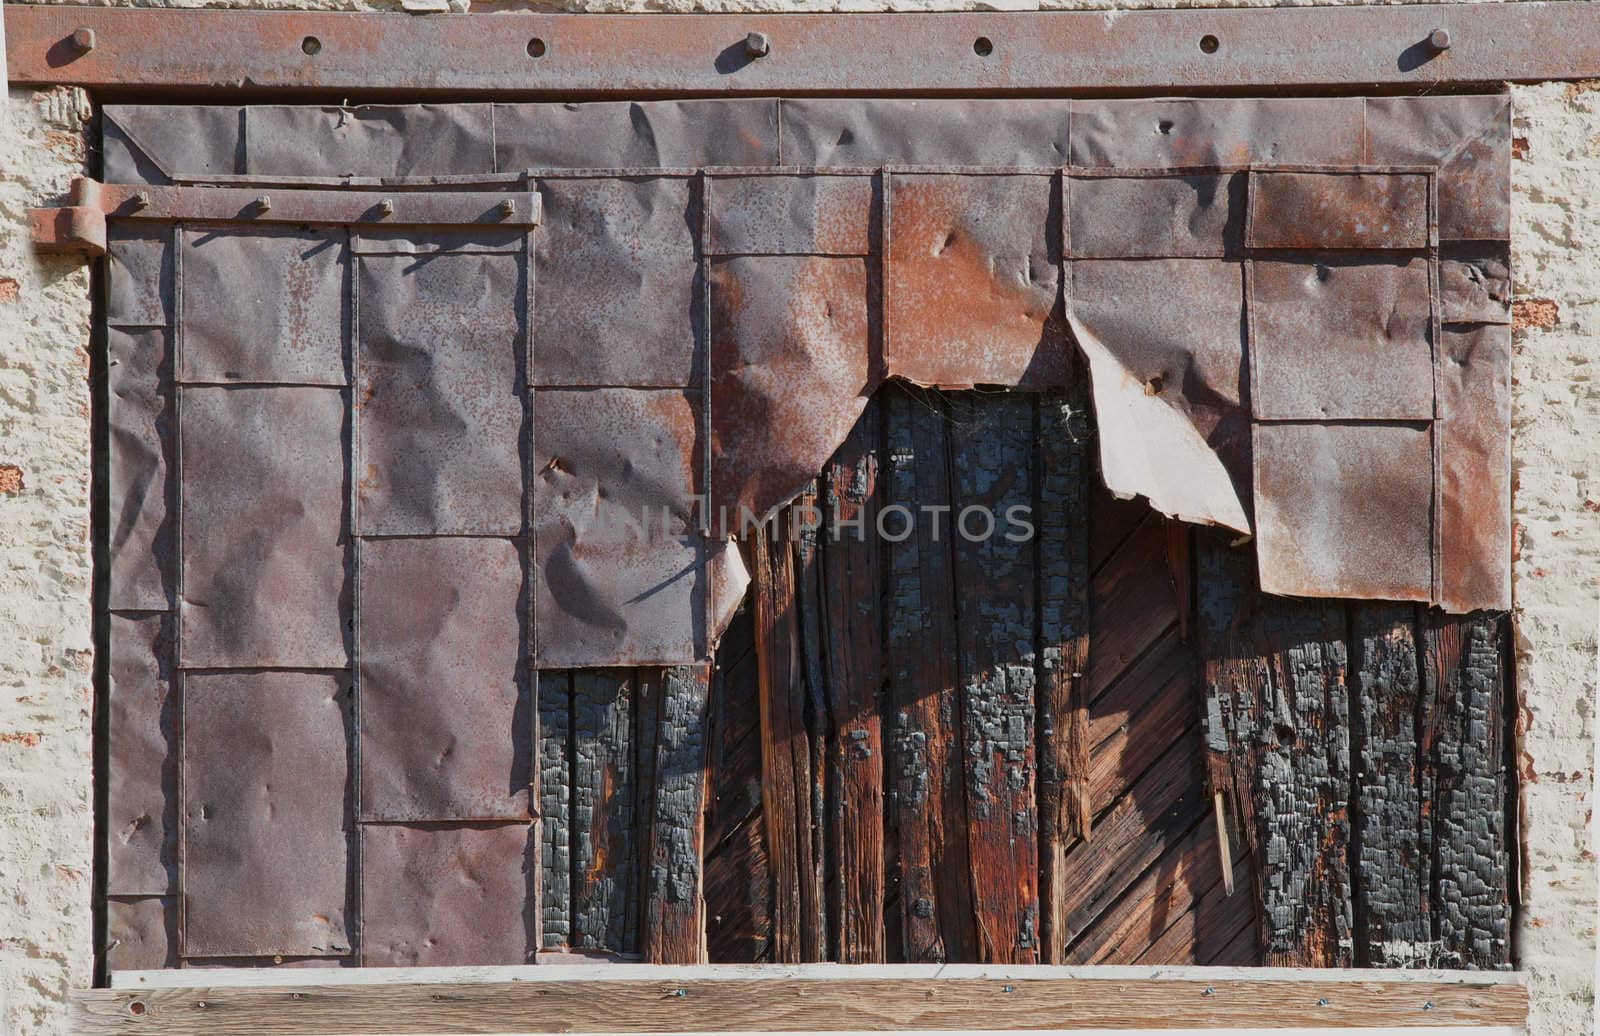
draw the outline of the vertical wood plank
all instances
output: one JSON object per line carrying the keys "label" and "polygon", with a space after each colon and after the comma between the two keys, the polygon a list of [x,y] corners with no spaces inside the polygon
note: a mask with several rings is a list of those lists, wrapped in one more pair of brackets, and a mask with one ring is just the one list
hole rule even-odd
{"label": "vertical wood plank", "polygon": [[1035,414],[1033,400],[1020,396],[983,397],[973,394],[950,399],[950,443],[958,644],[962,684],[962,738],[964,743],[969,856],[977,941],[975,958],[980,962],[1035,963],[1038,957],[1037,839],[1034,802],[1036,615],[1032,541],[1014,538],[1010,520],[1033,505]]}
{"label": "vertical wood plank", "polygon": [[540,884],[541,950],[561,950],[569,947],[572,933],[571,778],[570,758],[571,740],[571,673],[552,669],[536,674],[538,730],[538,775],[541,880]]}
{"label": "vertical wood plank", "polygon": [[634,687],[633,733],[634,757],[634,781],[635,857],[630,866],[635,894],[628,903],[628,944],[641,953],[647,908],[645,900],[648,890],[653,838],[657,738],[662,681],[658,669],[638,669],[633,671]]}
{"label": "vertical wood plank", "polygon": [[705,933],[702,888],[709,676],[709,666],[683,666],[661,670],[649,867],[645,889],[646,913],[641,952],[646,963],[695,964],[704,962]]}
{"label": "vertical wood plank", "polygon": [[572,945],[578,949],[621,953],[634,951],[627,928],[629,903],[637,897],[632,864],[635,851],[633,716],[633,672],[625,670],[575,671],[572,675],[573,769],[572,890]]}
{"label": "vertical wood plank", "polygon": [[1091,825],[1090,759],[1087,669],[1089,641],[1087,481],[1084,460],[1088,436],[1087,413],[1076,396],[1049,396],[1039,400],[1037,554],[1039,593],[1040,662],[1038,715],[1039,769],[1039,849],[1042,866],[1042,961],[1053,964],[1065,962],[1064,920],[1073,892],[1066,883],[1066,856],[1070,839],[1088,839]]}
{"label": "vertical wood plank", "polygon": [[828,719],[821,580],[824,510],[818,483],[813,481],[797,498],[789,518],[792,530],[794,591],[800,614],[800,655],[806,693],[806,721],[810,739],[810,831],[801,840],[801,850],[810,850],[805,859],[806,875],[801,882],[802,947],[815,945],[815,960],[827,959],[836,920],[830,915],[827,881],[828,837]]}
{"label": "vertical wood plank", "polygon": [[883,679],[881,594],[883,581],[876,524],[879,510],[877,470],[881,432],[878,404],[873,401],[827,466],[825,486],[828,534],[822,543],[821,566],[825,676],[832,729],[831,756],[836,796],[829,809],[838,893],[837,960],[842,963],[875,963],[885,961],[884,889],[883,740],[878,701]]}
{"label": "vertical wood plank", "polygon": [[1359,893],[1356,911],[1356,963],[1366,966],[1391,967],[1431,966],[1435,957],[1428,906],[1429,867],[1420,784],[1418,729],[1419,660],[1415,635],[1416,608],[1407,604],[1357,602],[1350,605],[1352,691],[1356,706],[1354,718],[1357,770],[1354,833],[1358,854]]}
{"label": "vertical wood plank", "polygon": [[975,941],[967,858],[962,754],[959,745],[959,703],[952,558],[948,517],[937,521],[924,506],[949,507],[947,421],[937,403],[907,389],[887,396],[887,480],[886,521],[890,579],[887,597],[887,652],[892,704],[891,773],[892,813],[897,833],[900,918],[904,959],[915,964],[973,960]]}
{"label": "vertical wood plank", "polygon": [[809,924],[802,904],[819,896],[811,869],[811,743],[806,724],[806,688],[802,663],[799,613],[795,582],[794,555],[787,521],[757,532],[749,542],[753,561],[752,593],[761,720],[762,784],[762,811],[768,858],[772,869],[772,938],[768,957],[775,963],[809,962],[824,959],[816,924]]}
{"label": "vertical wood plank", "polygon": [[1348,862],[1350,766],[1346,628],[1343,606],[1337,602],[1292,600],[1258,594],[1252,555],[1230,548],[1219,535],[1198,536],[1199,607],[1197,616],[1205,686],[1208,780],[1233,797],[1236,808],[1254,829],[1265,961],[1273,966],[1336,967],[1352,964],[1352,893]]}
{"label": "vertical wood plank", "polygon": [[1439,967],[1506,968],[1510,966],[1510,849],[1514,833],[1509,795],[1506,662],[1511,623],[1503,614],[1484,613],[1452,617],[1431,609],[1422,616],[1423,663],[1422,780],[1426,811],[1431,820],[1433,933],[1439,947]]}

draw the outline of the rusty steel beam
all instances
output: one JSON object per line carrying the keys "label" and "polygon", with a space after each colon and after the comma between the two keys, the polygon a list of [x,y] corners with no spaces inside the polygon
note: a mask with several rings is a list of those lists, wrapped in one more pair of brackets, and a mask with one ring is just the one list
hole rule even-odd
{"label": "rusty steel beam", "polygon": [[452,15],[100,8],[6,4],[3,17],[12,85],[75,85],[103,91],[226,91],[257,96],[569,95],[901,93],[1175,93],[1272,88],[1435,88],[1445,85],[1600,77],[1600,2],[1468,3],[1263,9],[1005,13],[694,15],[534,14]]}

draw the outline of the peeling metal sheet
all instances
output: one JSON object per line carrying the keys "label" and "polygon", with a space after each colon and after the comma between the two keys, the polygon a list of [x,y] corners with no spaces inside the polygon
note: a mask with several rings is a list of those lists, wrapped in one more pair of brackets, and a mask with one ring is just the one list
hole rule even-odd
{"label": "peeling metal sheet", "polygon": [[1510,438],[1511,330],[1506,324],[1486,324],[1468,327],[1448,325],[1442,333],[1439,369],[1439,420],[1435,427],[1439,465],[1437,521],[1440,546],[1437,601],[1445,610],[1462,613],[1482,608],[1509,609],[1512,601],[1510,576],[1512,545],[1511,509],[1512,477]]}
{"label": "peeling metal sheet", "polygon": [[539,879],[535,826],[524,824],[443,826],[364,825],[361,830],[363,914],[362,965],[432,967],[533,963],[537,942],[536,883]]}
{"label": "peeling metal sheet", "polygon": [[358,436],[357,529],[361,535],[516,535],[523,527],[522,437],[524,428],[525,264],[519,255],[471,253],[425,256],[362,256],[357,264],[358,352],[357,432]]}
{"label": "peeling metal sheet", "polygon": [[1422,249],[1430,246],[1430,178],[1425,174],[1270,172],[1258,172],[1251,175],[1249,245],[1254,248],[1319,249]]}
{"label": "peeling metal sheet", "polygon": [[291,955],[336,956],[349,952],[351,936],[348,916],[350,811],[349,788],[350,680],[344,674],[249,672],[185,675],[183,690],[183,771],[185,814],[183,866],[183,951],[186,956],[206,957]]}
{"label": "peeling metal sheet", "polygon": [[173,230],[171,226],[135,226],[113,221],[107,228],[107,266],[106,323],[113,327],[150,327],[169,326],[174,269],[172,252]]}
{"label": "peeling metal sheet", "polygon": [[1237,257],[1242,249],[1245,209],[1246,173],[1184,176],[1069,176],[1067,190],[1069,255],[1076,258]]}
{"label": "peeling metal sheet", "polygon": [[1078,102],[1074,105],[1070,165],[1090,167],[1158,168],[1275,165],[1359,164],[1363,159],[1363,100],[1359,98],[1283,98],[1235,99],[1210,98]]}
{"label": "peeling metal sheet", "polygon": [[1071,263],[1071,321],[1076,340],[1088,359],[1098,425],[1102,475],[1110,491],[1121,496],[1146,495],[1155,509],[1186,520],[1249,531],[1250,441],[1244,337],[1243,274],[1241,263],[1202,259],[1161,259],[1144,261],[1076,260]]}
{"label": "peeling metal sheet", "polygon": [[1377,256],[1352,258],[1331,254],[1290,261],[1254,261],[1250,273],[1252,401],[1256,419],[1349,419],[1428,420],[1434,417],[1431,285],[1427,259],[1386,260]]}
{"label": "peeling metal sheet", "polygon": [[294,106],[251,106],[244,111],[245,171],[251,174],[285,174],[299,176],[359,176],[409,177],[494,171],[494,122],[490,104],[453,104],[447,105],[373,106],[318,108]]}
{"label": "peeling metal sheet", "polygon": [[1477,323],[1510,324],[1511,282],[1509,248],[1502,245],[1456,247],[1445,250],[1440,259],[1439,275],[1441,304],[1441,320],[1445,323]]}
{"label": "peeling metal sheet", "polygon": [[181,662],[184,666],[341,668],[347,664],[346,627],[348,597],[346,497],[347,391],[312,387],[186,387],[179,390],[180,433],[182,445],[182,507]]}
{"label": "peeling metal sheet", "polygon": [[718,176],[707,181],[710,198],[707,208],[709,253],[715,255],[868,255],[876,249],[875,205],[876,183],[875,177],[834,175],[762,176]]}
{"label": "peeling metal sheet", "polygon": [[345,347],[348,318],[345,251],[348,238],[344,230],[276,227],[231,228],[187,226],[183,232],[183,281],[181,345],[178,379],[185,382],[345,385],[349,379]]}
{"label": "peeling metal sheet", "polygon": [[543,386],[685,387],[698,384],[703,376],[700,352],[702,318],[697,270],[700,219],[696,185],[681,178],[545,179],[538,184],[545,206],[544,225],[535,237],[536,251],[532,384]]}
{"label": "peeling metal sheet", "polygon": [[1511,108],[1508,94],[1368,99],[1366,103],[1366,149],[1371,162],[1437,165],[1439,181],[1438,219],[1440,240],[1508,240],[1510,235],[1510,160]]}
{"label": "peeling metal sheet", "polygon": [[365,821],[430,821],[528,818],[533,726],[520,608],[524,582],[521,550],[513,541],[483,537],[368,539],[360,547],[360,672],[361,818]]}
{"label": "peeling metal sheet", "polygon": [[1254,449],[1256,540],[1262,591],[1289,596],[1428,601],[1432,596],[1432,536],[1430,518],[1433,501],[1432,443],[1427,424],[1256,424]]}
{"label": "peeling metal sheet", "polygon": [[706,99],[702,100],[616,101],[582,103],[504,104],[495,105],[496,169],[638,169],[776,165],[778,160],[778,101],[771,99]]}
{"label": "peeling metal sheet", "polygon": [[160,329],[129,331],[114,327],[107,330],[108,446],[108,550],[110,562],[109,607],[162,610],[173,607],[177,574],[177,482],[175,470],[175,430],[170,333]]}
{"label": "peeling metal sheet", "polygon": [[895,175],[891,178],[884,351],[888,373],[922,385],[962,389],[983,384],[1035,389],[1065,385],[1071,368],[1060,296],[1061,240],[1059,186],[1050,176]]}
{"label": "peeling metal sheet", "polygon": [[109,776],[107,798],[106,890],[110,895],[167,895],[177,892],[178,792],[178,702],[172,680],[173,624],[169,613],[130,615],[113,614],[110,618],[110,678],[108,733]]}
{"label": "peeling metal sheet", "polygon": [[[712,523],[716,531],[735,536],[743,522],[762,518],[810,483],[849,433],[881,379],[881,365],[873,358],[868,266],[864,260],[807,256],[748,256],[710,263],[712,386]],[[751,429],[769,429],[770,434],[751,434]]]}
{"label": "peeling metal sheet", "polygon": [[783,99],[781,105],[783,164],[822,167],[915,165],[1054,168],[1067,164],[1072,103],[1067,101],[984,99],[975,100]]}
{"label": "peeling metal sheet", "polygon": [[106,900],[106,966],[111,972],[164,969],[178,967],[177,902],[176,897],[124,897],[112,896]]}
{"label": "peeling metal sheet", "polygon": [[103,148],[103,174],[108,183],[166,183],[177,177],[193,177],[211,174],[230,175],[244,172],[243,129],[244,109],[234,106],[140,105],[106,105],[102,110]]}

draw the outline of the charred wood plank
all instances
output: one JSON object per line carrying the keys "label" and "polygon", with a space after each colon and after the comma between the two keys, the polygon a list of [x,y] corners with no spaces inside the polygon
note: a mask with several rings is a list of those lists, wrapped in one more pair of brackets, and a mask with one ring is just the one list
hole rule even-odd
{"label": "charred wood plank", "polygon": [[1042,866],[1042,958],[1045,963],[1062,963],[1066,951],[1061,926],[1073,891],[1066,884],[1065,859],[1070,839],[1088,838],[1091,825],[1090,745],[1087,667],[1089,652],[1089,564],[1086,448],[1089,436],[1087,409],[1077,395],[1042,397],[1038,402],[1038,462],[1037,565],[1039,592],[1038,754],[1039,850]]}
{"label": "charred wood plank", "polygon": [[637,945],[637,930],[629,931],[629,905],[637,899],[635,860],[635,764],[633,738],[634,672],[630,670],[573,671],[572,680],[573,765],[571,793],[573,797],[572,853],[572,944],[576,949],[617,953],[633,952]]}
{"label": "charred wood plank", "polygon": [[891,811],[898,843],[895,873],[898,877],[902,952],[906,962],[921,963],[971,960],[975,943],[967,867],[959,720],[953,573],[949,531],[932,522],[924,506],[950,506],[946,420],[935,402],[907,391],[894,391],[885,400],[887,432],[886,521],[910,521],[909,536],[896,523],[888,526],[887,654],[892,708]]}
{"label": "charred wood plank", "polygon": [[1415,609],[1412,605],[1361,602],[1350,605],[1352,690],[1358,766],[1354,834],[1358,857],[1359,892],[1356,907],[1356,962],[1381,967],[1431,966],[1435,958],[1428,904],[1430,880],[1418,745],[1419,661],[1415,632]]}
{"label": "charred wood plank", "polygon": [[1507,656],[1511,622],[1504,614],[1484,613],[1452,617],[1431,609],[1422,617],[1423,669],[1422,767],[1425,808],[1431,821],[1433,936],[1438,946],[1438,966],[1504,969],[1510,967],[1510,846],[1514,833],[1509,757]]}
{"label": "charred wood plank", "polygon": [[1033,576],[1033,545],[1012,524],[1034,504],[1034,402],[1018,395],[985,399],[975,394],[950,400],[951,535],[957,591],[957,627],[962,686],[962,735],[965,759],[968,843],[977,935],[976,958],[979,962],[1032,963],[1038,959],[1039,939],[1035,777],[1036,593]]}
{"label": "charred wood plank", "polygon": [[682,666],[656,671],[660,683],[649,860],[645,889],[646,915],[642,935],[642,956],[647,963],[691,964],[705,960],[705,930],[703,904],[704,793],[706,784],[709,666]]}
{"label": "charred wood plank", "polygon": [[873,963],[885,961],[884,898],[883,735],[878,701],[883,682],[881,593],[884,581],[876,526],[879,512],[878,467],[881,427],[877,404],[872,402],[827,466],[825,488],[828,530],[821,552],[822,617],[835,796],[829,809],[838,899],[836,918],[837,960],[842,963]]}
{"label": "charred wood plank", "polygon": [[541,950],[565,950],[572,942],[572,768],[572,673],[553,670],[537,673],[538,759],[537,785],[539,800],[540,853],[541,877],[540,886]]}
{"label": "charred wood plank", "polygon": [[800,610],[801,653],[806,692],[806,725],[810,739],[810,837],[800,839],[808,875],[801,882],[801,924],[805,926],[802,945],[815,945],[818,960],[827,957],[835,922],[830,915],[827,886],[828,824],[828,713],[821,580],[821,536],[824,519],[819,488],[815,480],[798,496],[790,516],[794,549],[794,594]]}

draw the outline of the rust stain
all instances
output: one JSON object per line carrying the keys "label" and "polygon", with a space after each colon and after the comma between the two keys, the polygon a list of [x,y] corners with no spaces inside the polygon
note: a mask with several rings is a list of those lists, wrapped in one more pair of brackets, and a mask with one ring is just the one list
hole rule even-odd
{"label": "rust stain", "polygon": [[1511,143],[1512,158],[1517,159],[1525,159],[1528,155],[1530,146],[1527,137],[1513,137]]}
{"label": "rust stain", "polygon": [[17,495],[25,489],[22,468],[12,464],[0,464],[0,494],[11,495]]}
{"label": "rust stain", "polygon": [[1514,330],[1534,329],[1543,330],[1554,329],[1560,322],[1559,310],[1556,302],[1549,299],[1535,298],[1512,301],[1512,326]]}
{"label": "rust stain", "polygon": [[41,741],[43,735],[39,732],[8,732],[0,734],[0,744],[19,744],[25,747],[36,747]]}

